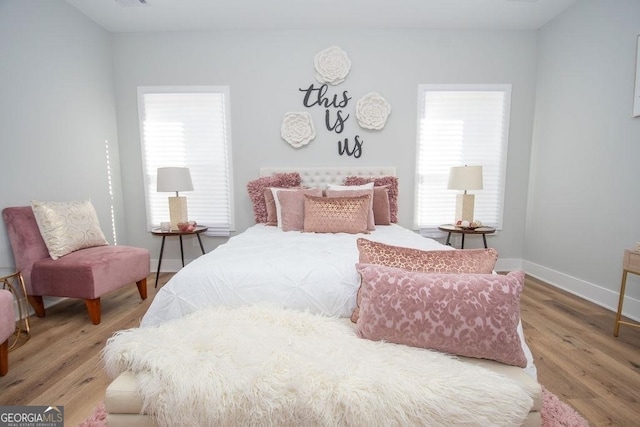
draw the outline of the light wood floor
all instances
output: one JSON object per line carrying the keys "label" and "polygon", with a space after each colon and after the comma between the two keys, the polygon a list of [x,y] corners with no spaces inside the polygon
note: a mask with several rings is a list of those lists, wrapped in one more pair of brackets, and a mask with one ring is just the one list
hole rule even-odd
{"label": "light wood floor", "polygon": [[[540,383],[582,413],[593,426],[637,426],[640,416],[640,329],[622,326],[619,338],[612,337],[614,314],[593,304],[528,278],[522,300],[522,317],[526,337],[535,359]],[[144,303],[140,300],[135,285],[102,298],[102,323],[96,327],[91,324],[82,301],[68,300],[48,310],[45,318],[30,317],[33,337],[22,346],[9,354],[9,373],[0,379],[0,405],[64,405],[66,426],[76,426],[91,414],[92,410],[104,397],[104,392],[110,380],[103,371],[100,359],[100,351],[114,331],[137,326],[155,294],[154,286],[155,277],[152,273],[149,277],[149,297]],[[170,275],[161,275],[159,286],[167,281]]]}

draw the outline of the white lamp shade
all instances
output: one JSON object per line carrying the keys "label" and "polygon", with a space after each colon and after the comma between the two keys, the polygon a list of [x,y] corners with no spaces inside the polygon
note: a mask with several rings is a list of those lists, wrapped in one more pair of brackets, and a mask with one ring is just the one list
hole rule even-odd
{"label": "white lamp shade", "polygon": [[157,169],[157,192],[170,192],[189,191],[193,191],[193,186],[189,169],[185,167],[162,167]]}
{"label": "white lamp shade", "polygon": [[457,167],[451,167],[449,176],[448,189],[461,190],[478,190],[483,188],[482,166],[461,166]]}

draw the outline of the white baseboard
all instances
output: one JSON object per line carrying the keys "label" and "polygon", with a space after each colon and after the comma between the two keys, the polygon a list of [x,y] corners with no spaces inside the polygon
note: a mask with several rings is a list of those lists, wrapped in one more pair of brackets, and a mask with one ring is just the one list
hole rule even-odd
{"label": "white baseboard", "polygon": [[[528,261],[523,261],[524,270],[527,274],[544,282],[571,293],[610,310],[616,314],[619,296],[619,292],[608,289],[603,287],[548,268]],[[626,295],[623,307],[623,315],[635,321],[640,321],[640,300],[627,296]],[[612,316],[612,328],[614,318]]]}

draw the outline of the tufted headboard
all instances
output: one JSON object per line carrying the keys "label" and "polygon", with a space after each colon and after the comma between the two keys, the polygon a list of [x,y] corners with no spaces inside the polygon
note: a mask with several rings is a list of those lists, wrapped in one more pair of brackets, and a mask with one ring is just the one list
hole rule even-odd
{"label": "tufted headboard", "polygon": [[302,179],[302,185],[313,187],[323,187],[330,184],[342,185],[344,179],[349,176],[372,177],[396,176],[396,167],[264,167],[260,169],[260,176],[268,176],[274,173],[293,172],[298,172]]}

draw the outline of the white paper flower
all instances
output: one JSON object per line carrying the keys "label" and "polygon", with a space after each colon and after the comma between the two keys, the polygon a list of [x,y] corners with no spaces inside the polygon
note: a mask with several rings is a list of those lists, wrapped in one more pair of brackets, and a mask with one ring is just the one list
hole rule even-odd
{"label": "white paper flower", "polygon": [[314,58],[314,64],[316,71],[316,79],[321,83],[327,83],[333,85],[337,85],[343,82],[350,70],[351,62],[346,53],[340,47],[332,46],[317,53]]}
{"label": "white paper flower", "polygon": [[369,129],[380,130],[385,126],[387,118],[391,111],[391,106],[382,96],[375,92],[371,92],[356,102],[356,115],[359,125],[364,128]]}
{"label": "white paper flower", "polygon": [[306,112],[287,112],[284,116],[281,128],[281,137],[292,146],[298,148],[309,143],[309,142],[315,138],[316,134],[311,115]]}

